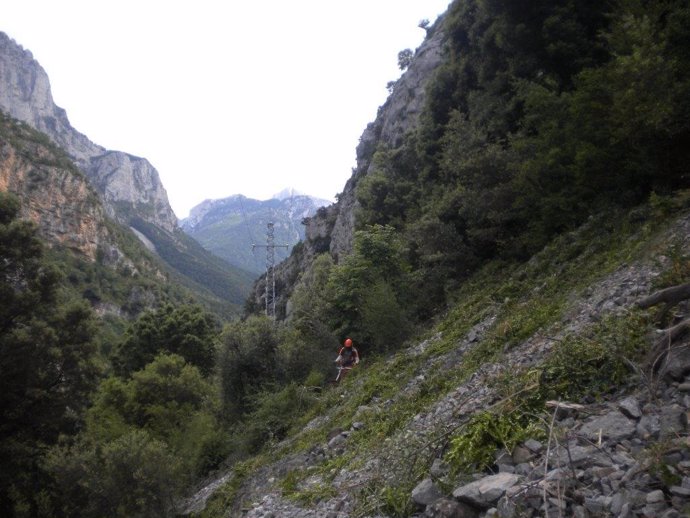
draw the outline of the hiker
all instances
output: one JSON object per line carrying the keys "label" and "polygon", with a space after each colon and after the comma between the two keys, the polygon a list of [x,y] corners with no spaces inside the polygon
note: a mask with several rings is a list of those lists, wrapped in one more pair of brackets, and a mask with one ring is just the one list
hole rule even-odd
{"label": "hiker", "polygon": [[340,379],[356,365],[359,363],[360,359],[358,350],[354,347],[351,339],[347,338],[338,353],[338,356],[334,362],[339,366],[339,370],[336,382],[340,381]]}

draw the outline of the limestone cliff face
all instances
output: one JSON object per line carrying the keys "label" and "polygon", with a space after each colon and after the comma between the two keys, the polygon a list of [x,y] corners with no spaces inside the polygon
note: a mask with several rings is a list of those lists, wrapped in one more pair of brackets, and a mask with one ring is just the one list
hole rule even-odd
{"label": "limestone cliff face", "polygon": [[97,191],[101,193],[110,216],[117,219],[126,210],[132,211],[139,217],[171,232],[177,227],[177,220],[168,203],[167,194],[161,182],[157,171],[148,160],[117,151],[109,151],[91,158],[89,167],[90,179]]}
{"label": "limestone cliff face", "polygon": [[[5,132],[0,137],[0,191],[14,193],[21,201],[21,218],[33,221],[38,226],[39,232],[49,245],[59,245],[72,250],[88,260],[95,261],[99,250],[112,250],[107,229],[104,223],[105,216],[101,205],[95,193],[83,175],[65,163],[50,149],[38,142],[22,140],[20,145],[8,139]],[[11,120],[3,124],[14,124]]]}
{"label": "limestone cliff face", "polygon": [[47,74],[29,51],[25,50],[0,31],[0,110],[46,134],[72,157],[76,164],[86,175],[101,197],[110,216],[125,224],[135,215],[169,232],[175,231],[177,220],[169,204],[166,192],[161,183],[156,170],[147,160],[115,151],[109,151],[91,141],[72,127],[64,110],[54,104]]}
{"label": "limestone cliff face", "polygon": [[[317,254],[329,252],[336,262],[352,251],[357,205],[355,193],[358,182],[373,170],[372,159],[379,145],[392,149],[402,146],[404,134],[415,129],[426,102],[426,88],[436,69],[441,65],[443,58],[442,50],[445,37],[442,28],[442,17],[427,34],[427,38],[416,51],[409,67],[395,84],[388,99],[379,109],[376,119],[365,128],[357,148],[357,165],[335,204],[305,220],[305,241],[300,253],[292,256],[278,265],[275,270],[277,285],[281,287],[281,292],[277,294],[278,315],[289,314],[289,297],[299,274],[307,269]],[[260,308],[263,304],[265,277],[261,277],[254,286],[254,299]]]}
{"label": "limestone cliff face", "polygon": [[[355,190],[359,180],[372,170],[372,158],[379,145],[394,149],[402,145],[403,135],[415,127],[426,101],[426,87],[435,69],[442,63],[442,48],[444,37],[443,31],[439,29],[429,33],[428,37],[416,51],[412,63],[394,86],[391,94],[379,111],[377,118],[364,130],[357,148],[357,166],[352,176],[347,182],[338,202],[338,215],[331,234],[330,251],[336,259],[351,252],[356,208]],[[310,223],[320,225],[317,221]],[[435,25],[440,26],[440,20]]]}

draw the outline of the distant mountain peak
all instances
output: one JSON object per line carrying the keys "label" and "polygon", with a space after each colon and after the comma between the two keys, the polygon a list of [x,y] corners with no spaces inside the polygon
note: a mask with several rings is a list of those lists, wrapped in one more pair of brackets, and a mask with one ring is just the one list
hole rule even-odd
{"label": "distant mountain peak", "polygon": [[273,195],[271,199],[283,200],[291,198],[298,196],[304,196],[305,194],[291,187],[287,187],[278,193]]}
{"label": "distant mountain peak", "polygon": [[[181,228],[199,242],[203,247],[234,265],[255,273],[263,271],[264,263],[251,248],[258,238],[263,239],[268,221],[275,223],[275,236],[276,240],[293,246],[304,237],[303,218],[312,217],[320,207],[332,204],[332,202],[300,193],[292,188],[287,188],[266,201],[261,201],[236,194],[223,199],[207,200],[191,209],[189,217],[180,221]],[[281,260],[287,257],[289,250],[278,249],[276,253],[276,259]]]}

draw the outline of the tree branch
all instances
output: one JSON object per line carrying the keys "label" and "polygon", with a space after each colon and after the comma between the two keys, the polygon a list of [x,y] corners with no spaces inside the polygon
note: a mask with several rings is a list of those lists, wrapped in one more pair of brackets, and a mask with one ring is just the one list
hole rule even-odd
{"label": "tree branch", "polygon": [[686,299],[690,298],[690,283],[679,285],[660,290],[654,293],[638,302],[638,308],[645,309],[658,304],[664,302],[670,306],[672,306]]}

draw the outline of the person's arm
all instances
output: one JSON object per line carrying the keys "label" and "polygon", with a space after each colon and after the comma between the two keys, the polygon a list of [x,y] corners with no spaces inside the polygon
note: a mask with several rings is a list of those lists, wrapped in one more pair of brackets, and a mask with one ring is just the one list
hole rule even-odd
{"label": "person's arm", "polygon": [[354,348],[355,358],[355,364],[358,364],[360,360],[358,349]]}

